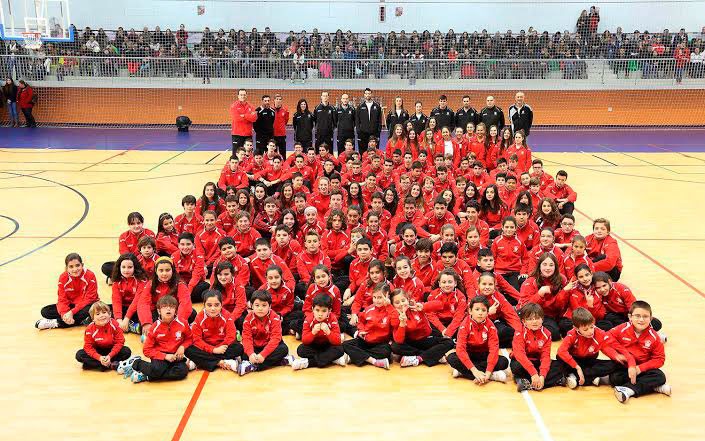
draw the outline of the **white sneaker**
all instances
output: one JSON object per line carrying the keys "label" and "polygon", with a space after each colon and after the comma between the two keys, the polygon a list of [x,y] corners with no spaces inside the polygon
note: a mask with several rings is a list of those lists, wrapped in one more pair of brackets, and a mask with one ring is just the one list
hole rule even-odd
{"label": "white sneaker", "polygon": [[349,361],[349,357],[347,354],[342,354],[344,355],[333,361],[333,363],[334,364],[341,366],[345,366],[347,365]]}
{"label": "white sneaker", "polygon": [[658,334],[660,338],[662,343],[665,344],[667,343],[667,336],[664,332],[660,331],[658,331],[657,334]]}
{"label": "white sneaker", "polygon": [[381,359],[376,359],[373,364],[374,366],[385,369],[385,370],[389,370],[390,366],[389,361],[389,359],[385,358]]}
{"label": "white sneaker", "polygon": [[289,365],[291,366],[293,370],[300,370],[305,369],[309,367],[309,362],[308,358],[298,358],[300,359],[296,359]]}
{"label": "white sneaker", "polygon": [[191,360],[187,358],[185,358],[185,360],[188,370],[191,371],[195,370],[197,367],[195,363]]}
{"label": "white sneaker", "polygon": [[460,372],[456,369],[452,369],[452,376],[453,378],[457,378],[460,377]]}
{"label": "white sneaker", "polygon": [[625,404],[634,393],[632,390],[623,386],[615,386],[614,391],[615,398],[621,403]]}
{"label": "white sneaker", "polygon": [[498,382],[505,383],[507,382],[507,375],[505,371],[493,371],[490,376],[490,380]]}
{"label": "white sneaker", "polygon": [[672,392],[672,387],[668,384],[663,384],[663,385],[655,387],[654,390],[655,392],[663,394],[669,396],[671,396]]}
{"label": "white sneaker", "polygon": [[282,365],[286,365],[291,366],[294,362],[296,360],[294,356],[292,355],[286,355],[282,361]]}
{"label": "white sneaker", "polygon": [[118,366],[116,370],[118,375],[128,376],[132,375],[133,370],[132,367],[133,363],[137,360],[141,360],[141,356],[133,356],[123,361],[119,362]]}
{"label": "white sneaker", "polygon": [[595,387],[599,387],[600,383],[600,379],[601,378],[597,377],[593,379],[592,383]]}
{"label": "white sneaker", "polygon": [[238,360],[232,359],[228,359],[223,361],[225,365],[227,365],[229,370],[230,370],[237,373],[239,364]]}
{"label": "white sneaker", "polygon": [[577,388],[578,384],[578,382],[577,378],[574,374],[570,374],[566,379],[565,384],[567,388],[573,389]]}
{"label": "white sneaker", "polygon": [[414,367],[419,365],[420,361],[418,356],[402,356],[401,359],[400,363],[401,367]]}
{"label": "white sneaker", "polygon": [[58,328],[58,320],[56,319],[50,319],[42,318],[35,323],[35,327],[40,330],[44,330]]}
{"label": "white sneaker", "polygon": [[248,361],[245,361],[241,362],[238,368],[238,375],[243,376],[252,372],[256,370],[254,365],[253,365]]}

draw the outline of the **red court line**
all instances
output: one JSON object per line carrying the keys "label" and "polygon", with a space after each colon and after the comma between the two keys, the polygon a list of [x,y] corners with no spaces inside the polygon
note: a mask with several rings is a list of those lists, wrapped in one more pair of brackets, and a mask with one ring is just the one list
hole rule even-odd
{"label": "red court line", "polygon": [[207,380],[209,376],[209,371],[204,371],[202,376],[181,419],[177,428],[172,438],[172,441],[176,441],[180,440],[180,439],[198,400]]}
{"label": "red court line", "polygon": [[[625,244],[654,264],[665,271],[683,284],[691,289],[705,299],[705,293],[696,287],[679,275],[631,243],[627,240],[621,237],[612,231],[611,235]],[[595,220],[585,213],[578,209],[574,210],[591,221]]]}

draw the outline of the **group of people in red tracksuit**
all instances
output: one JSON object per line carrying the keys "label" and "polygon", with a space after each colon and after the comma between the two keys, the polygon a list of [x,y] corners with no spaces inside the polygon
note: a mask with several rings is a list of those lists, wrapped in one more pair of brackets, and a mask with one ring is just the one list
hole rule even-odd
{"label": "group of people in red tracksuit", "polygon": [[[481,386],[490,381],[507,382],[510,373],[519,392],[562,386],[572,389],[610,384],[619,402],[650,393],[671,394],[663,372],[665,335],[650,306],[620,281],[624,264],[608,219],[596,218],[587,237],[577,231],[572,213],[577,194],[567,183],[567,172],[545,173],[541,159],[533,158],[524,131],[509,132],[504,149],[487,141],[484,123],[457,129],[448,151],[409,142],[396,143],[392,152],[380,150],[373,136],[362,155],[349,142],[337,157],[326,143],[305,149],[297,142],[288,158],[282,157],[273,137],[263,151],[253,146],[251,128],[221,171],[218,181],[205,183],[201,197],[183,196],[183,214],[159,216],[156,234],[147,228],[139,211],[127,215],[128,230],[120,235],[118,259],[102,266],[112,290],[112,306],[99,301],[96,277],[74,252],[65,257],[66,270],[59,278],[57,303],[44,307],[37,328],[48,329],[87,325],[83,348],[75,356],[85,369],[114,369],[136,382],[185,378],[191,369],[226,369],[242,375],[284,365],[296,370],[333,365],[371,365],[388,370],[395,360],[403,367],[448,365],[453,377],[466,378]],[[254,119],[241,89],[230,113],[241,129]],[[142,334],[147,362],[125,348],[123,332]],[[294,356],[282,339],[288,334],[301,341]],[[551,358],[552,342],[560,341],[556,359]],[[478,155],[478,149],[497,150],[497,155]],[[197,314],[192,304],[204,304]]]}

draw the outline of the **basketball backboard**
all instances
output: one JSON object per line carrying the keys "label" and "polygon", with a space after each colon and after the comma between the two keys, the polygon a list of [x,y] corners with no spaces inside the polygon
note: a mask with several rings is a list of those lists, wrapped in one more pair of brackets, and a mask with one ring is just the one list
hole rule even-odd
{"label": "basketball backboard", "polygon": [[70,0],[0,0],[0,38],[7,40],[24,40],[28,33],[41,34],[41,41],[48,42],[73,41],[74,36],[70,26],[70,11],[69,6]]}

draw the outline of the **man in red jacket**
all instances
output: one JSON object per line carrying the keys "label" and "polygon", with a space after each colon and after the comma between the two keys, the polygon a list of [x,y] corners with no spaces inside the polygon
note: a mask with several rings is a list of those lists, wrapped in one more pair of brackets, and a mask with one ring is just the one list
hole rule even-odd
{"label": "man in red jacket", "polygon": [[253,130],[253,124],[257,119],[257,114],[255,109],[251,104],[246,101],[247,97],[247,93],[245,89],[238,89],[238,100],[233,103],[230,107],[230,113],[232,120],[232,154],[235,155],[237,148],[243,146],[246,138],[252,138]]}
{"label": "man in red jacket", "polygon": [[35,103],[34,91],[24,80],[20,80],[17,95],[17,103],[26,119],[26,123],[25,127],[30,127],[28,128],[36,127],[36,122],[32,114],[33,107]]}
{"label": "man in red jacket", "polygon": [[287,107],[283,105],[283,99],[280,94],[276,94],[274,100],[274,105],[275,117],[273,129],[274,129],[273,135],[280,154],[282,158],[286,158],[286,128],[289,118],[289,111]]}

